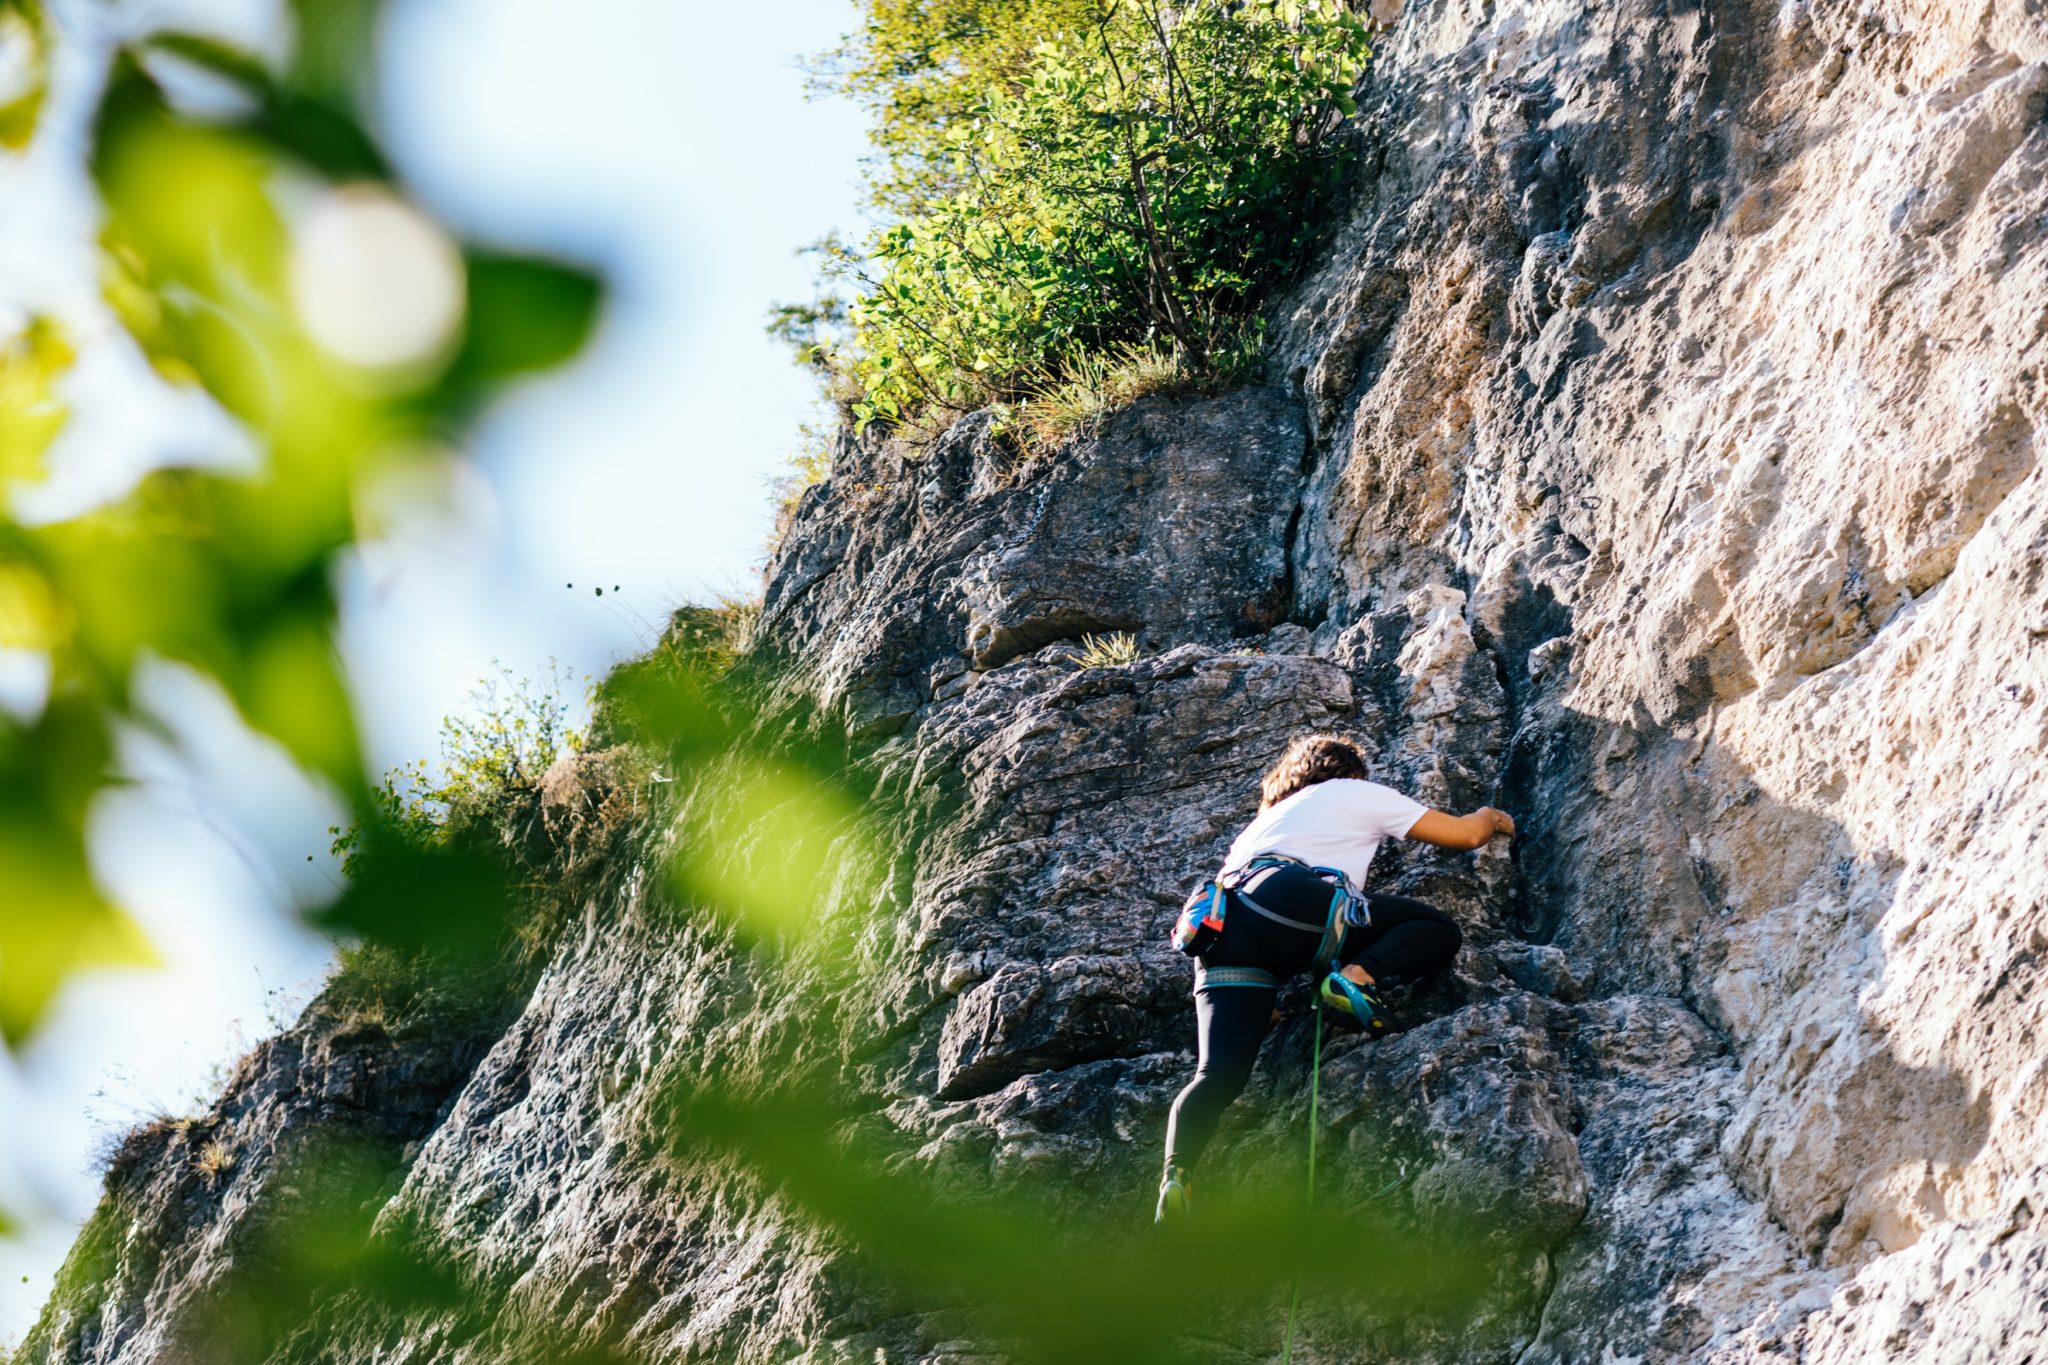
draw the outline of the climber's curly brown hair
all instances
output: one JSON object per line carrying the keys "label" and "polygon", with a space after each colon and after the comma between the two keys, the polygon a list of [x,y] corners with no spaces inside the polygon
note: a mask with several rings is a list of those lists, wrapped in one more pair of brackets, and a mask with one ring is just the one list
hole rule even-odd
{"label": "climber's curly brown hair", "polygon": [[1260,810],[1268,808],[1306,787],[1328,780],[1342,778],[1364,778],[1368,775],[1365,757],[1355,743],[1339,735],[1328,733],[1312,733],[1295,738],[1262,780]]}

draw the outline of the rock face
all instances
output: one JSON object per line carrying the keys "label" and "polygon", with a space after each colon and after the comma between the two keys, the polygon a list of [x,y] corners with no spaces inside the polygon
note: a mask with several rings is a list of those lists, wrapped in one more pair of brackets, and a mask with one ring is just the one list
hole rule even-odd
{"label": "rock face", "polygon": [[[1499,803],[1524,822],[1521,857],[1390,857],[1379,882],[1450,909],[1469,945],[1451,974],[1396,994],[1405,1032],[1327,1050],[1322,1079],[1329,1198],[1355,1206],[1385,1194],[1414,1225],[1478,1190],[1498,1204],[1502,1274],[1460,1331],[1374,1319],[1368,1305],[1305,1304],[1301,1358],[1479,1362],[2048,1360],[2048,837],[2048,487],[2036,446],[2048,420],[2048,14],[2029,0],[1802,0],[1709,4],[1392,2],[1357,128],[1363,171],[1330,245],[1281,314],[1272,387],[1209,399],[1146,399],[1054,456],[1018,465],[976,415],[924,451],[842,436],[831,480],[809,493],[770,572],[763,639],[858,737],[885,788],[952,804],[889,855],[876,1046],[857,1065],[874,1115],[937,1175],[1066,1171],[1078,1198],[1144,1203],[1168,1102],[1190,1069],[1189,968],[1162,943],[1180,894],[1252,812],[1256,776],[1294,732],[1328,726],[1359,736],[1384,779],[1444,808]],[[953,1321],[847,1290],[822,1247],[768,1207],[641,1161],[620,1120],[681,1037],[701,1059],[750,1055],[764,1008],[715,936],[658,913],[661,892],[620,854],[503,1035],[387,1102],[384,1211],[465,1246],[521,1313],[660,1358],[961,1359]],[[68,1289],[28,1341],[22,1361],[197,1361],[178,1320],[231,1266],[236,1229],[289,1195],[260,1143],[222,1194],[175,1190],[170,1158],[133,1145]],[[1298,1020],[1278,1028],[1220,1142],[1249,1181],[1298,1135],[1307,1040]],[[394,1322],[342,1302],[323,1320],[333,1359],[456,1361],[476,1347],[429,1316]],[[1102,630],[1136,634],[1135,662],[1078,669],[1071,642]],[[258,1108],[280,1083],[267,1063],[237,1075],[221,1113]],[[1232,1359],[1273,1353],[1269,1322],[1209,1342]],[[273,1050],[340,1047],[314,1020]],[[414,1055],[387,1036],[350,1043],[372,1060]],[[118,1241],[138,1207],[157,1231]]]}
{"label": "rock face", "polygon": [[1139,404],[1061,460],[1015,470],[986,413],[969,416],[908,465],[898,450],[870,450],[843,440],[830,482],[811,493],[770,577],[763,613],[778,636],[804,655],[806,676],[827,703],[842,706],[856,735],[894,734],[935,697],[956,695],[977,675],[1051,643],[1140,628],[1151,645],[1256,634],[1283,622],[1292,599],[1290,548],[1305,449],[1299,407],[1278,393],[1254,390],[1206,401]]}

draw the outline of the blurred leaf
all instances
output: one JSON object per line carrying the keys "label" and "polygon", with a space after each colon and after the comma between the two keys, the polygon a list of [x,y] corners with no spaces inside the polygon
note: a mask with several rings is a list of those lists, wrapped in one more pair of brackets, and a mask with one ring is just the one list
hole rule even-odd
{"label": "blurred leaf", "polygon": [[47,651],[55,647],[63,630],[63,625],[47,580],[33,568],[25,564],[0,561],[0,649],[17,649]]}
{"label": "blurred leaf", "polygon": [[69,628],[66,639],[74,646],[58,659],[61,673],[116,689],[146,650],[212,670],[232,652],[220,619],[224,594],[219,566],[208,553],[205,523],[148,494],[172,481],[172,475],[158,475],[137,493],[97,514],[36,529],[32,536],[39,568]]}
{"label": "blurred leaf", "polygon": [[111,312],[133,338],[155,371],[170,383],[196,386],[200,377],[177,347],[176,338],[166,322],[164,305],[152,285],[148,264],[125,238],[118,224],[105,224],[101,235],[100,280],[102,295]]}
{"label": "blurred leaf", "polygon": [[594,325],[603,290],[588,271],[546,260],[473,250],[467,253],[468,318],[463,343],[452,368],[451,379],[474,385],[490,385],[563,363],[585,345]]}
{"label": "blurred leaf", "polygon": [[378,146],[353,113],[344,105],[316,98],[285,98],[268,102],[246,126],[268,138],[278,148],[296,156],[328,176],[343,180],[390,180],[393,171]]}
{"label": "blurred leaf", "polygon": [[56,322],[38,316],[20,335],[0,345],[0,486],[11,480],[37,480],[43,478],[43,454],[67,421],[68,413],[58,393],[58,384],[71,367],[76,356]]}
{"label": "blurred leaf", "polygon": [[121,288],[108,300],[148,353],[174,355],[233,413],[263,430],[274,426],[291,398],[281,360],[291,321],[286,292],[287,233],[266,189],[276,166],[259,144],[235,133],[181,122],[171,113],[154,83],[132,58],[118,58],[95,132],[93,169],[108,211],[106,238],[121,271]]}
{"label": "blurred leaf", "polygon": [[738,918],[753,937],[768,939],[801,937],[820,929],[816,908],[839,866],[864,862],[848,845],[864,839],[864,808],[845,791],[797,767],[764,754],[732,762],[697,783],[699,791],[683,819],[671,868],[671,887],[679,903],[709,906]]}
{"label": "blurred leaf", "polygon": [[273,89],[272,75],[259,58],[245,50],[206,35],[181,32],[148,35],[139,46],[142,52],[165,52],[219,75],[253,94]]}
{"label": "blurred leaf", "polygon": [[32,1032],[65,980],[84,967],[154,966],[159,961],[138,927],[99,893],[87,867],[82,842],[68,832],[7,811],[0,813],[0,883],[23,904],[35,906],[34,914],[0,914],[0,1040],[17,1047]]}
{"label": "blurred leaf", "polygon": [[100,894],[87,861],[84,830],[88,802],[104,783],[109,753],[98,715],[76,698],[59,698],[29,727],[0,719],[0,888],[6,888],[0,907],[0,1041],[16,1046],[33,1030],[67,977],[87,967],[154,965],[156,958],[139,928]]}
{"label": "blurred leaf", "polygon": [[49,21],[39,0],[0,0],[0,147],[17,152],[26,146],[34,136],[48,91],[51,39]]}
{"label": "blurred leaf", "polygon": [[741,731],[729,712],[721,706],[709,680],[685,658],[679,661],[657,655],[625,663],[606,677],[600,687],[599,710],[609,717],[622,739],[640,745],[667,765],[676,767],[713,758],[741,740]]}
{"label": "blurred leaf", "polygon": [[502,857],[470,840],[426,845],[400,827],[379,821],[357,830],[351,856],[352,880],[337,901],[308,917],[317,928],[411,950],[481,957],[498,950],[513,904],[510,880]]}
{"label": "blurred leaf", "polygon": [[[252,470],[158,469],[126,496],[70,520],[28,528],[0,517],[0,643],[49,654],[53,701],[34,729],[3,728],[7,785],[0,814],[0,1030],[15,1041],[36,1023],[66,973],[87,962],[140,960],[139,938],[94,890],[84,855],[85,810],[109,781],[108,726],[139,721],[128,692],[135,667],[151,657],[183,662],[219,680],[249,725],[275,738],[372,822],[361,880],[324,917],[331,929],[405,943],[495,951],[505,915],[505,874],[497,859],[471,847],[424,846],[382,833],[334,641],[333,565],[355,536],[356,483],[385,451],[450,438],[493,385],[566,360],[590,335],[600,289],[586,272],[499,252],[472,251],[466,261],[473,307],[457,361],[437,383],[432,365],[396,378],[358,369],[317,345],[304,318],[308,223],[365,178],[389,184],[391,168],[361,116],[373,69],[377,0],[293,0],[293,54],[279,67],[224,43],[184,32],[146,35],[114,54],[93,122],[89,165],[101,202],[102,294],[161,376],[201,387],[244,427],[260,458]],[[65,416],[57,394],[75,359],[55,329],[39,322],[0,350],[0,478],[32,477]],[[0,72],[28,72],[24,96],[40,101],[48,26],[33,0],[0,0]],[[189,114],[170,96],[179,66],[248,97]],[[34,126],[32,106],[0,103],[0,133]],[[417,216],[392,186],[386,196]]]}
{"label": "blurred leaf", "polygon": [[360,753],[349,700],[341,674],[339,656],[327,629],[326,612],[302,611],[293,615],[280,615],[246,637],[239,667],[221,670],[244,715],[253,725],[281,741],[300,764],[325,776],[351,796],[360,782]]}
{"label": "blurred leaf", "polygon": [[379,1236],[373,1224],[386,1199],[385,1183],[398,1156],[390,1143],[336,1124],[281,1144],[269,1159],[279,1168],[271,1178],[293,1192],[288,1205],[243,1218],[235,1251],[236,1273],[216,1283],[192,1305],[191,1339],[205,1342],[208,1365],[252,1365],[276,1359],[307,1359],[305,1355],[281,1349],[317,1310],[322,1300],[346,1289],[370,1295],[396,1313],[461,1310],[467,1297],[455,1265],[403,1230]]}
{"label": "blurred leaf", "polygon": [[293,90],[340,104],[359,104],[368,93],[367,85],[374,66],[374,46],[381,5],[378,0],[290,0],[290,11],[297,31],[287,82]]}
{"label": "blurred leaf", "polygon": [[348,102],[279,85],[261,60],[244,51],[209,37],[182,32],[149,36],[140,49],[146,53],[160,52],[190,63],[231,82],[249,97],[254,107],[248,116],[231,120],[234,126],[336,180],[390,180],[391,166]]}
{"label": "blurred leaf", "polygon": [[1166,1237],[1123,1206],[1076,1205],[1066,1172],[1051,1172],[1038,1186],[1013,1180],[973,1197],[955,1192],[914,1157],[894,1162],[886,1149],[852,1135],[827,1083],[807,1093],[793,1087],[768,1098],[714,1083],[670,1089],[660,1115],[671,1151],[681,1161],[716,1152],[736,1157],[811,1218],[843,1239],[845,1251],[893,1283],[912,1285],[929,1297],[917,1307],[964,1306],[1021,1358],[1053,1362],[1179,1362],[1189,1355],[1180,1331],[1200,1335],[1204,1318],[1270,1315],[1277,1345],[1288,1287],[1298,1279],[1305,1292],[1368,1299],[1390,1312],[1456,1313],[1491,1273],[1481,1232],[1447,1217],[1427,1253],[1402,1236],[1379,1209],[1305,1209],[1297,1199],[1266,1197],[1214,1204]]}
{"label": "blurred leaf", "polygon": [[[33,559],[0,569],[0,603],[24,633],[36,629],[73,645],[59,657],[60,673],[118,693],[144,653],[192,665],[220,679],[251,724],[281,740],[299,761],[334,782],[346,798],[358,795],[363,783],[353,721],[328,630],[334,609],[324,561],[337,535],[300,524],[291,500],[308,489],[244,483],[170,469],[153,474],[128,498],[88,516],[39,528],[32,534]],[[295,528],[305,539],[279,541]]]}

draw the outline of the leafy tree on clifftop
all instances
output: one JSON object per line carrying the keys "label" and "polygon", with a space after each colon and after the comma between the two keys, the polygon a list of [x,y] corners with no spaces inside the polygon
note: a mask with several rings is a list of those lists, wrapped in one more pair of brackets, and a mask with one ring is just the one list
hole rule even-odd
{"label": "leafy tree on clifftop", "polygon": [[1134,346],[1165,348],[1194,371],[1230,371],[1258,349],[1257,309],[1293,272],[1318,233],[1317,203],[1336,183],[1335,131],[1353,108],[1350,90],[1369,56],[1366,24],[1338,0],[1200,0],[1175,11],[1158,0],[1031,0],[1001,7],[976,0],[865,0],[865,27],[818,62],[818,79],[860,98],[875,114],[868,197],[884,221],[855,249],[826,243],[827,271],[847,292],[781,311],[773,328],[834,377],[862,424],[961,411],[1060,382],[1081,353]]}

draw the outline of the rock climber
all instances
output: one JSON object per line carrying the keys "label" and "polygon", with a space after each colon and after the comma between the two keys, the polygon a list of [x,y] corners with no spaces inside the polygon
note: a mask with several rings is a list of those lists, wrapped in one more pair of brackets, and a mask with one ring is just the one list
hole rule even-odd
{"label": "rock climber", "polygon": [[1191,1170],[1214,1136],[1222,1113],[1246,1086],[1261,1039],[1274,1020],[1278,986],[1301,971],[1330,967],[1318,989],[1322,1005],[1374,1035],[1384,1029],[1388,1017],[1378,988],[1389,976],[1410,979],[1449,965],[1462,943],[1461,931],[1448,915],[1420,901],[1378,892],[1365,897],[1370,922],[1360,925],[1355,911],[1341,920],[1333,911],[1333,870],[1344,874],[1350,889],[1362,889],[1373,855],[1386,837],[1413,839],[1450,849],[1474,850],[1515,829],[1511,817],[1489,806],[1455,817],[1367,779],[1367,764],[1358,746],[1340,736],[1317,733],[1296,738],[1262,779],[1260,811],[1232,843],[1217,882],[1233,887],[1220,935],[1198,959],[1195,990],[1199,1058],[1194,1078],[1174,1101],[1167,1131],[1165,1166],[1155,1217],[1161,1222],[1188,1211]]}

